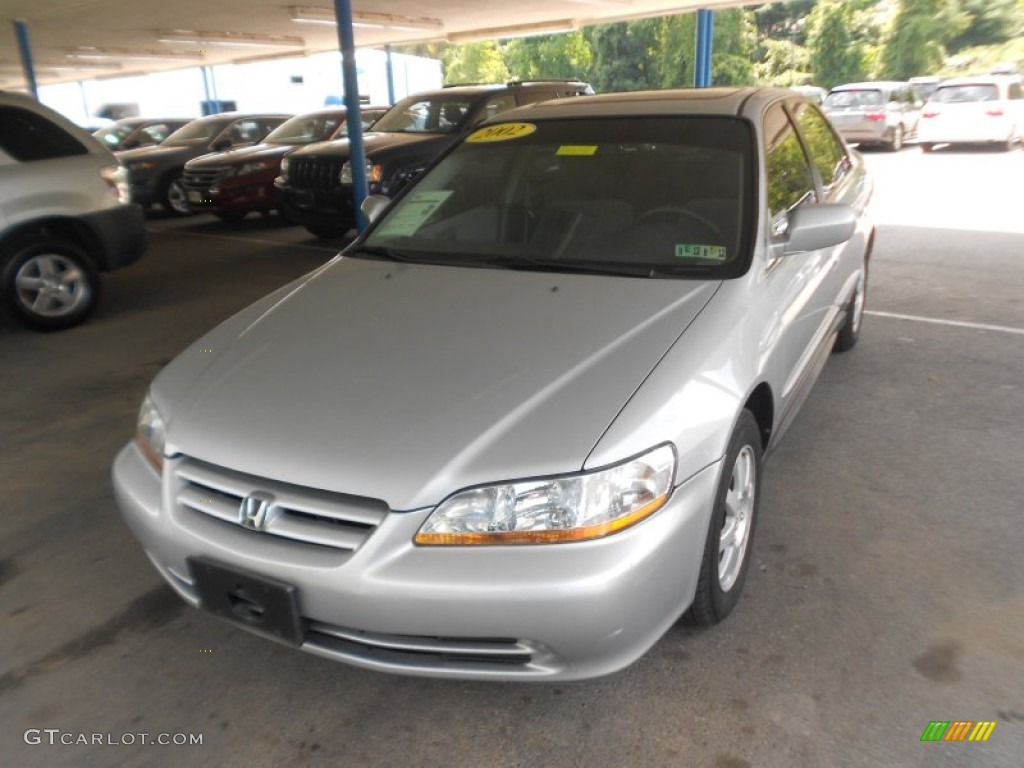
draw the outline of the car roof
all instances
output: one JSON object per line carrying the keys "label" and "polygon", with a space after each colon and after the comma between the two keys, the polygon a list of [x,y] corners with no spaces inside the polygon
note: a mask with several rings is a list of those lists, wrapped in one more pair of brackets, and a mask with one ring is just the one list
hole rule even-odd
{"label": "car roof", "polygon": [[510,91],[520,89],[532,90],[537,89],[556,89],[560,86],[577,86],[583,88],[589,88],[588,84],[584,81],[572,79],[552,79],[546,80],[512,81],[505,83],[485,83],[457,84],[412,94],[408,98],[415,98],[419,99],[445,96],[451,94],[469,96],[477,96],[505,90]]}
{"label": "car roof", "polygon": [[951,86],[987,84],[998,85],[1007,85],[1015,81],[1019,81],[1017,77],[1004,75],[980,75],[978,76],[967,76],[947,79],[940,84],[940,88]]}
{"label": "car roof", "polygon": [[[516,117],[534,119],[593,117],[605,117],[675,115],[703,115],[736,116],[747,112],[747,105],[782,99],[804,99],[800,94],[785,88],[717,87],[598,94],[580,98],[558,99],[515,109]],[[490,122],[502,122],[512,113],[506,111]]]}
{"label": "car roof", "polygon": [[829,92],[834,92],[848,90],[874,90],[891,89],[910,85],[910,83],[903,81],[865,81],[863,82],[851,83],[834,86]]}
{"label": "car roof", "polygon": [[218,122],[231,122],[239,119],[252,118],[282,118],[287,119],[293,116],[292,115],[280,113],[255,113],[233,112],[224,112],[220,113],[194,118],[195,121],[209,122],[213,123]]}

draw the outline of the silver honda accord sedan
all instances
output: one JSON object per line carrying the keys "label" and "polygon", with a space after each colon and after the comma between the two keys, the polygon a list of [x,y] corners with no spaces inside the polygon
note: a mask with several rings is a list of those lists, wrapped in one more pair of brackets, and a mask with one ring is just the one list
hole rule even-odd
{"label": "silver honda accord sedan", "polygon": [[446,678],[568,680],[611,674],[635,661],[684,615],[697,625],[715,625],[734,609],[748,572],[761,493],[763,457],[779,442],[832,351],[851,349],[860,331],[874,228],[864,214],[871,188],[860,157],[845,146],[816,107],[787,89],[712,89],[591,96],[519,108],[480,126],[392,201],[371,197],[364,209],[373,221],[366,232],[334,260],[247,308],[199,339],[158,374],[142,404],[136,436],[117,456],[112,476],[120,509],[156,568],[182,599],[242,627],[321,656],[377,670]]}

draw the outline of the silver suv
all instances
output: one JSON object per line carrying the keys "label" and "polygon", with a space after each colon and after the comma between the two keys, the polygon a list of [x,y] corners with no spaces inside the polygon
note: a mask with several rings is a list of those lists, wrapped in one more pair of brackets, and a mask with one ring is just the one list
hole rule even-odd
{"label": "silver suv", "polygon": [[63,329],[81,323],[95,307],[100,289],[98,273],[131,264],[141,256],[147,239],[141,207],[128,204],[128,188],[116,157],[89,134],[50,109],[25,96],[0,92],[0,299],[4,308],[22,322],[39,330]]}
{"label": "silver suv", "polygon": [[822,108],[841,136],[848,142],[864,145],[881,145],[892,151],[899,151],[907,138],[916,137],[923,104],[922,96],[907,82],[864,82],[847,84],[834,87],[825,98]]}

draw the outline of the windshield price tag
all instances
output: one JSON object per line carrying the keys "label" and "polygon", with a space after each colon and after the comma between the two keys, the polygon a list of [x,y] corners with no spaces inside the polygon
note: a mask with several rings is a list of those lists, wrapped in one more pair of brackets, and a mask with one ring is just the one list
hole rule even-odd
{"label": "windshield price tag", "polygon": [[384,221],[379,231],[380,235],[395,237],[412,236],[433,213],[439,207],[451,196],[452,192],[445,190],[415,192],[409,195]]}

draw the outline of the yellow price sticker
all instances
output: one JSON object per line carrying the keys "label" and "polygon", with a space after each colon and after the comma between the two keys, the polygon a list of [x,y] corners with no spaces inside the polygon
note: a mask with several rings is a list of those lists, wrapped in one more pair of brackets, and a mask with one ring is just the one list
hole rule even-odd
{"label": "yellow price sticker", "polygon": [[465,141],[472,143],[479,143],[505,141],[516,139],[532,134],[536,129],[535,124],[523,123],[503,123],[485,127],[473,132]]}
{"label": "yellow price sticker", "polygon": [[562,145],[557,150],[556,155],[561,156],[594,156],[599,148],[595,145]]}

